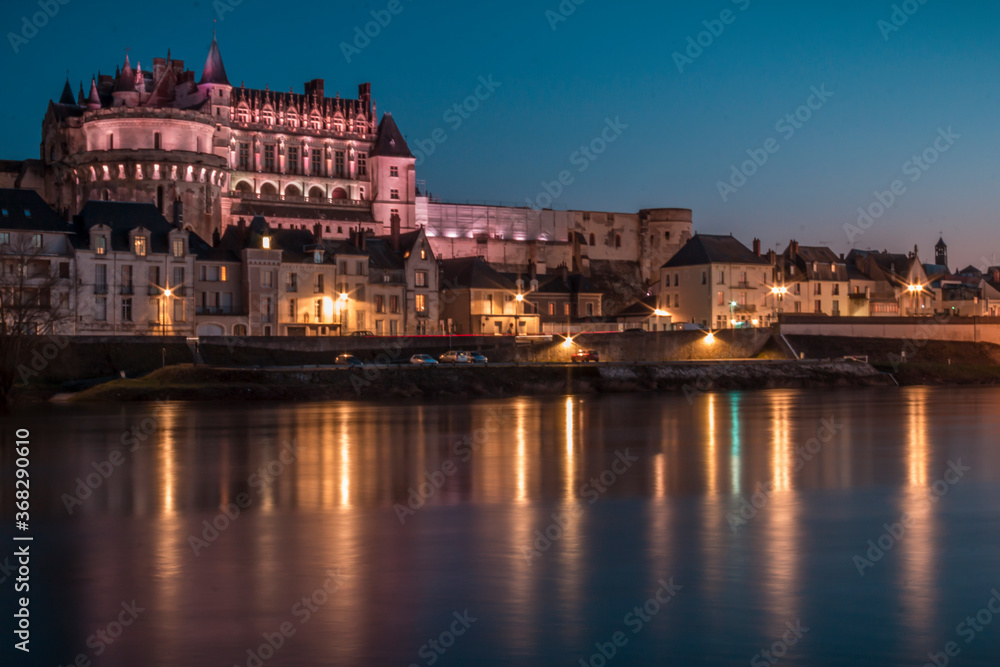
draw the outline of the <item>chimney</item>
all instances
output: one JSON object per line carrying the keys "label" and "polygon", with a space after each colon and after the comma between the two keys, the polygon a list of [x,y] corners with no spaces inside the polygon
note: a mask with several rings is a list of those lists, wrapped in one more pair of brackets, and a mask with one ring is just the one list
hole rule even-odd
{"label": "chimney", "polygon": [[761,257],[761,241],[757,238],[753,238],[753,251],[756,257]]}
{"label": "chimney", "polygon": [[797,256],[799,248],[799,243],[795,240],[791,240],[789,248],[789,254],[791,259],[795,259]]}
{"label": "chimney", "polygon": [[212,237],[212,246],[217,249],[221,244],[221,237],[219,229],[214,229]]}
{"label": "chimney", "polygon": [[173,216],[173,224],[176,228],[181,229],[183,228],[183,203],[181,199],[177,198],[174,203]]}
{"label": "chimney", "polygon": [[771,265],[775,265],[777,262],[777,255],[775,250],[771,249],[768,252],[768,260]]}
{"label": "chimney", "polygon": [[393,213],[390,218],[390,231],[393,250],[398,253],[400,249],[400,217],[398,213]]}
{"label": "chimney", "polygon": [[324,79],[314,79],[305,83],[305,94],[307,97],[315,93],[320,100],[324,99]]}
{"label": "chimney", "polygon": [[1000,282],[1000,267],[993,267],[992,272],[993,282]]}
{"label": "chimney", "polygon": [[352,246],[358,246],[358,241],[357,237],[358,235],[358,231],[352,227],[349,231],[349,241]]}
{"label": "chimney", "polygon": [[245,229],[246,225],[246,223],[245,218],[241,217],[240,217],[237,224],[238,228],[241,232]]}

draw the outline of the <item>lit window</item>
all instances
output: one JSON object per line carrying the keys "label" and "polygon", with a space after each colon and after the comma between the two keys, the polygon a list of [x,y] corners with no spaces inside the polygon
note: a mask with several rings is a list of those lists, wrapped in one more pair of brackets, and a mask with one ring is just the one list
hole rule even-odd
{"label": "lit window", "polygon": [[32,248],[43,248],[43,234],[34,234],[32,237]]}
{"label": "lit window", "polygon": [[146,237],[141,235],[134,238],[134,251],[137,256],[142,257],[146,256],[147,248]]}
{"label": "lit window", "polygon": [[0,245],[10,245],[10,234],[7,232],[0,232]]}
{"label": "lit window", "polygon": [[226,281],[227,279],[227,267],[223,266],[219,267],[219,280],[222,281]]}
{"label": "lit window", "polygon": [[415,287],[427,287],[427,271],[415,271]]}
{"label": "lit window", "polygon": [[418,314],[422,314],[426,313],[427,309],[426,304],[426,296],[422,294],[416,294],[415,297],[415,309]]}
{"label": "lit window", "polygon": [[173,257],[183,257],[184,253],[184,239],[174,239],[172,245]]}

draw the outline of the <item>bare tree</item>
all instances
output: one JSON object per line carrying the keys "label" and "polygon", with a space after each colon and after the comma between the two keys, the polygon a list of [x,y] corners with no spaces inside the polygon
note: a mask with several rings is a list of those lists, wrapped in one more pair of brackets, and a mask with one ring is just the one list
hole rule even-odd
{"label": "bare tree", "polygon": [[46,350],[44,355],[40,351],[45,344],[55,342],[59,350],[66,344],[53,339],[58,332],[58,324],[69,317],[69,288],[68,259],[46,252],[39,234],[14,232],[6,236],[7,243],[0,245],[0,404],[10,403],[14,383],[39,374],[53,357]]}

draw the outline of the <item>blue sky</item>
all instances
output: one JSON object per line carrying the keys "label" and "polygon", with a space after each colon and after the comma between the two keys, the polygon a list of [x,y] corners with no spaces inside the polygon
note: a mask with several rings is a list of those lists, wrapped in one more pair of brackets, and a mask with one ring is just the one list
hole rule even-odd
{"label": "blue sky", "polygon": [[[656,206],[694,208],[696,230],[762,239],[764,247],[825,242],[841,253],[852,247],[906,250],[917,244],[927,262],[941,229],[950,247],[952,267],[1000,256],[996,219],[998,184],[1000,3],[983,2],[718,0],[701,2],[609,2],[605,0],[560,1],[455,3],[397,0],[401,9],[364,48],[345,56],[342,46],[391,2],[288,3],[285,13],[260,0],[223,0],[153,4],[69,1],[31,38],[12,47],[10,33],[22,34],[23,18],[40,11],[38,1],[9,0],[0,11],[4,40],[0,81],[16,102],[4,104],[0,158],[37,157],[42,114],[49,99],[58,97],[68,67],[73,86],[97,71],[112,72],[126,50],[145,67],[169,48],[200,73],[214,23],[230,80],[250,86],[301,91],[305,80],[324,77],[327,91],[355,97],[358,83],[370,80],[379,111],[391,111],[411,145],[429,142],[439,127],[447,138],[417,167],[430,192],[451,201],[483,200],[527,204],[567,170],[572,180],[554,200],[553,207],[627,211]],[[755,151],[757,156],[770,138],[778,147],[742,186],[723,197],[718,186]],[[845,230],[898,179],[906,189],[868,229]],[[807,103],[814,87],[831,93],[791,135],[775,123]],[[600,155],[573,154],[600,136],[609,118],[625,125]],[[501,84],[460,119],[450,108],[475,94],[481,78]],[[703,50],[680,68],[675,58],[706,30],[706,20],[718,35],[702,34]],[[927,149],[937,160],[912,181],[910,160]],[[888,32],[894,5],[912,10],[898,30]],[[941,129],[953,136],[944,153],[932,148]]]}

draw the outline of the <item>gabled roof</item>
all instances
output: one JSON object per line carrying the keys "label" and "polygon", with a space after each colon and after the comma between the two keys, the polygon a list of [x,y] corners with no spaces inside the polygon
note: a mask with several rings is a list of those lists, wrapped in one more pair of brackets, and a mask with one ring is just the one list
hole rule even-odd
{"label": "gabled roof", "polygon": [[395,123],[390,113],[385,113],[379,125],[373,149],[368,153],[372,157],[384,156],[389,157],[414,158],[406,142]]}
{"label": "gabled roof", "polygon": [[568,274],[565,278],[559,273],[538,277],[538,289],[534,290],[534,293],[548,294],[601,294],[601,291],[594,287],[584,275],[578,273]]}
{"label": "gabled roof", "polygon": [[657,297],[654,295],[633,303],[616,313],[613,317],[649,317],[653,315],[657,307]]}
{"label": "gabled roof", "polygon": [[[846,263],[829,248],[824,246],[798,246],[793,240],[780,257],[780,263],[786,267],[795,266],[807,280],[828,281],[848,281],[848,269]],[[792,252],[793,244],[795,249],[794,256]]]}
{"label": "gabled roof", "polygon": [[67,233],[72,232],[72,226],[60,219],[56,212],[33,190],[19,189],[0,189],[0,230],[46,231]]}
{"label": "gabled roof", "polygon": [[696,234],[662,267],[667,268],[713,264],[751,264],[770,265],[766,259],[756,254],[732,236]]}
{"label": "gabled roof", "polygon": [[231,85],[227,77],[216,39],[213,33],[213,39],[206,60],[200,82],[200,84],[219,84],[228,86]]}
{"label": "gabled roof", "polygon": [[[89,248],[89,230],[99,224],[111,228],[111,249],[117,251],[130,251],[129,235],[131,231],[140,227],[150,232],[150,245],[149,252],[154,254],[167,253],[169,249],[168,235],[176,229],[161,213],[154,204],[144,203],[90,200],[86,204],[76,218],[79,248]],[[193,232],[186,232],[193,236]]]}
{"label": "gabled roof", "polygon": [[484,261],[476,256],[444,260],[441,263],[442,287],[450,288],[500,289],[512,292],[516,291],[516,284],[492,268]]}

